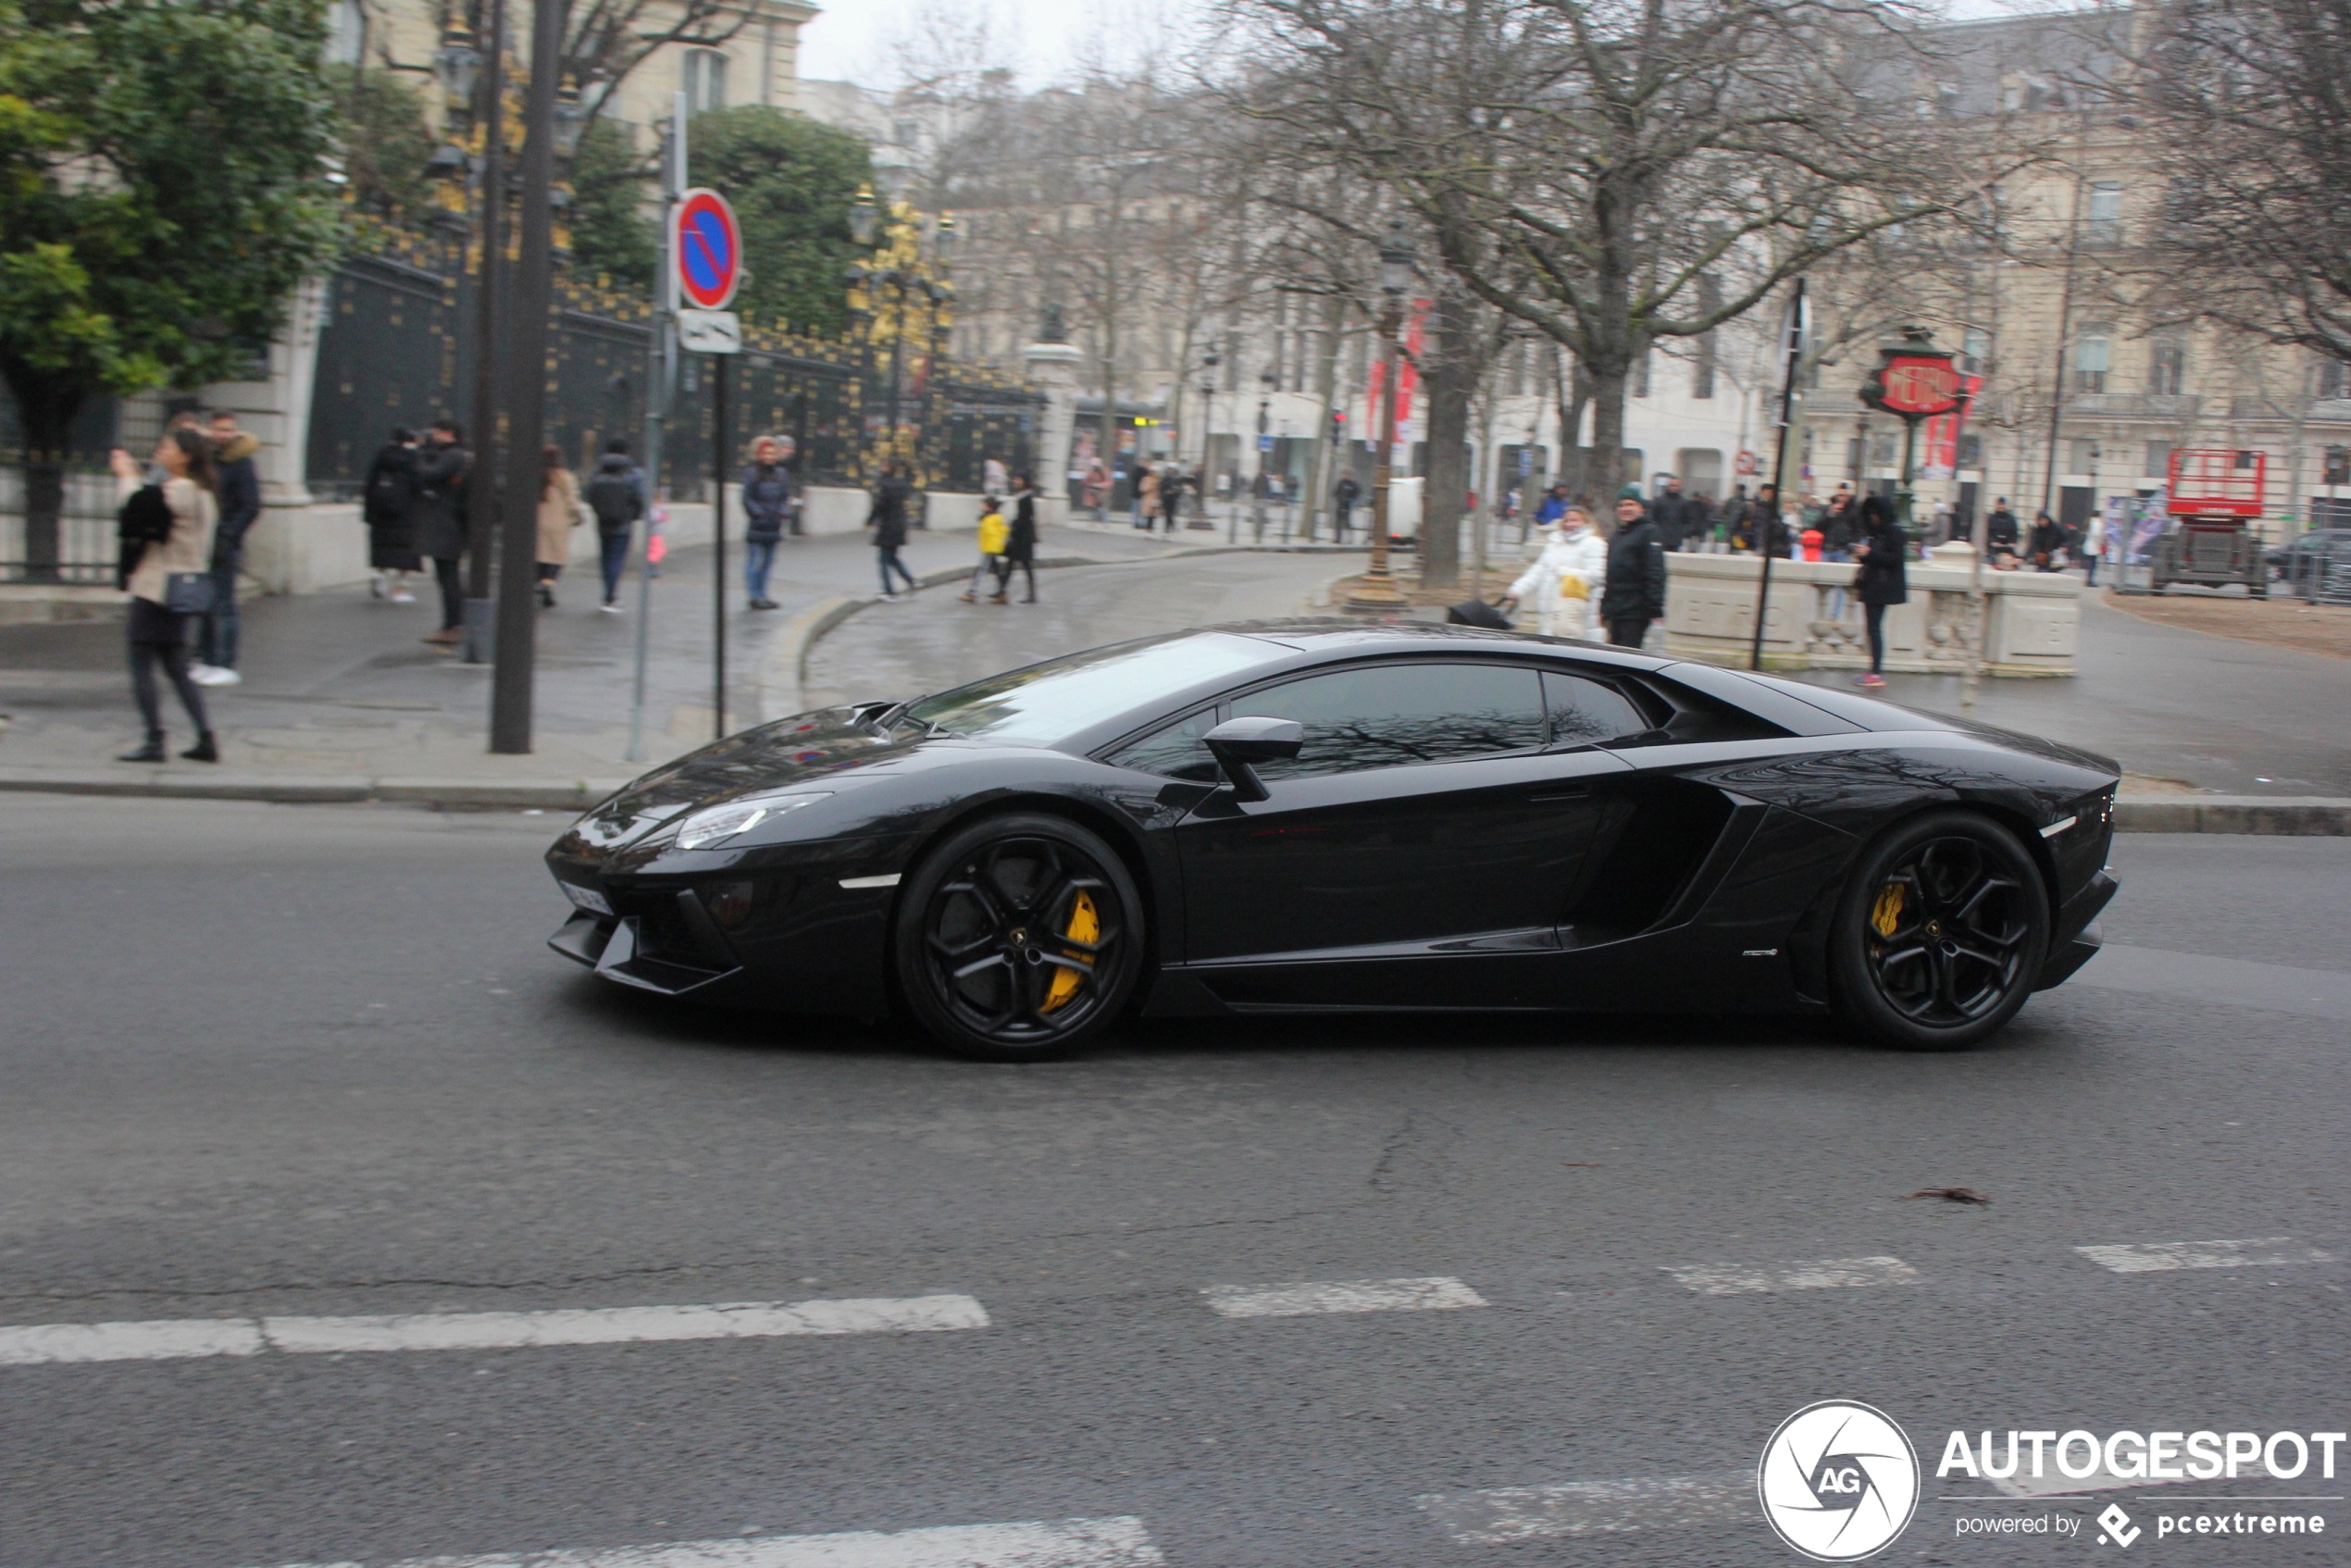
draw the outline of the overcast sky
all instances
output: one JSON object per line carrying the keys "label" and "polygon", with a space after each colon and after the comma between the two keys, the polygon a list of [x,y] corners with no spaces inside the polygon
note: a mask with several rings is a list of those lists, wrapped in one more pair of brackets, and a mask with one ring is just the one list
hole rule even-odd
{"label": "overcast sky", "polygon": [[[1160,47],[1208,11],[1208,0],[818,0],[824,11],[802,31],[799,74],[809,79],[854,81],[874,87],[894,86],[902,75],[898,53],[909,41],[934,40],[975,25],[985,27],[989,57],[1018,70],[1024,86],[1035,88],[1064,75],[1090,55],[1129,64],[1138,41],[1161,40]],[[2061,9],[2062,0],[1948,0],[1947,10],[1956,17],[1982,17],[2008,11]]]}

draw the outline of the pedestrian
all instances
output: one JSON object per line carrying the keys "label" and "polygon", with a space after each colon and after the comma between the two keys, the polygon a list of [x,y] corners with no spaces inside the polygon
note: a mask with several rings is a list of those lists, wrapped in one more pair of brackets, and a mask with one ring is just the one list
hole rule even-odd
{"label": "pedestrian", "polygon": [[990,603],[1006,604],[1009,575],[1005,567],[1004,553],[1009,542],[1009,529],[997,496],[984,496],[976,531],[978,555],[968,588],[959,598],[964,603],[975,603],[983,579],[992,580],[995,585]]}
{"label": "pedestrian", "polygon": [[989,455],[983,459],[983,493],[1001,495],[1008,493],[1009,478],[1005,463],[998,456]]}
{"label": "pedestrian", "polygon": [[1536,614],[1536,630],[1542,635],[1590,640],[1595,630],[1592,611],[1602,600],[1610,551],[1589,514],[1582,506],[1567,505],[1561,514],[1559,522],[1547,529],[1542,551],[1501,597],[1500,605],[1514,610],[1523,603],[1530,604]]}
{"label": "pedestrian", "polygon": [[1342,474],[1334,487],[1333,499],[1337,542],[1343,545],[1349,534],[1352,511],[1361,497],[1361,486],[1351,474]]}
{"label": "pedestrian", "polygon": [[2082,557],[2086,569],[2085,586],[2095,587],[2099,561],[2105,552],[2108,531],[2104,512],[2094,511],[2089,517]]}
{"label": "pedestrian", "polygon": [[598,530],[603,592],[601,613],[621,614],[617,592],[631,544],[633,527],[648,511],[643,474],[631,461],[626,438],[609,438],[585,489],[585,498]]}
{"label": "pedestrian", "polygon": [[[1026,592],[1022,604],[1038,603],[1035,560],[1039,529],[1036,509],[1036,492],[1033,477],[1026,472],[1014,476],[1014,505],[1004,554],[1002,581],[1008,589],[1012,569],[1017,566],[1025,577]],[[1163,480],[1160,498],[1163,506],[1172,506],[1169,483]]]}
{"label": "pedestrian", "polygon": [[1990,565],[2000,570],[2003,555],[2012,568],[2021,541],[2019,522],[2005,496],[1997,498],[1994,510],[1987,516],[1985,551]]}
{"label": "pedestrian", "polygon": [[1133,494],[1132,527],[1147,531],[1151,529],[1160,515],[1160,494],[1163,481],[1161,475],[1145,461],[1138,465]]}
{"label": "pedestrian", "polygon": [[220,409],[210,416],[206,434],[212,447],[219,514],[212,542],[210,608],[196,621],[196,651],[190,668],[191,678],[202,686],[228,686],[243,681],[237,667],[241,623],[236,595],[246,532],[258,518],[261,508],[259,483],[254,455],[260,448],[258,439],[239,429],[234,412]]}
{"label": "pedestrian", "polygon": [[872,528],[881,580],[881,598],[888,602],[898,602],[902,595],[893,591],[892,572],[904,581],[906,592],[910,594],[919,586],[900,557],[900,552],[906,541],[911,488],[902,475],[895,460],[885,462],[875,489],[866,523]]}
{"label": "pedestrian", "polygon": [[536,512],[536,591],[541,608],[550,610],[558,606],[554,586],[570,559],[572,531],[583,523],[586,514],[575,478],[564,464],[561,449],[552,442],[542,445],[542,479]]}
{"label": "pedestrian", "polygon": [[1618,529],[1607,553],[1601,611],[1611,644],[1638,649],[1642,644],[1651,625],[1661,621],[1665,612],[1667,572],[1664,542],[1658,524],[1648,516],[1638,485],[1628,484],[1622,488],[1616,508]]}
{"label": "pedestrian", "polygon": [[767,591],[777,547],[792,511],[794,487],[777,438],[763,436],[754,442],[751,463],[742,470],[739,496],[746,517],[744,572],[750,609],[769,610],[778,607]]}
{"label": "pedestrian", "polygon": [[2046,510],[2036,511],[2035,519],[2027,548],[2032,564],[2037,572],[2047,573],[2059,569],[2066,541],[2063,530]]}
{"label": "pedestrian", "polygon": [[1865,687],[1882,687],[1885,647],[1883,624],[1885,608],[1907,601],[1906,566],[1907,539],[1886,498],[1873,494],[1864,498],[1860,506],[1860,534],[1855,544],[1854,556],[1860,562],[1853,586],[1863,605],[1871,668],[1855,682]]}
{"label": "pedestrian", "polygon": [[1823,559],[1840,563],[1849,561],[1859,529],[1855,497],[1847,485],[1840,484],[1833,495],[1822,522],[1823,540]]}
{"label": "pedestrian", "polygon": [[131,595],[126,634],[133,693],[144,726],[144,744],[118,760],[141,763],[166,762],[165,735],[154,671],[160,663],[197,733],[195,744],[180,754],[187,760],[217,764],[219,751],[190,666],[190,624],[209,600],[214,534],[219,515],[213,449],[206,438],[193,428],[167,429],[153,459],[164,478],[158,486],[145,486],[140,466],[121,448],[110,454],[126,539],[121,583]]}
{"label": "pedestrian", "polygon": [[464,444],[462,429],[453,418],[436,420],[415,459],[415,500],[412,508],[412,526],[416,548],[432,562],[442,604],[442,626],[422,641],[447,648],[463,640],[464,596],[459,566],[466,547],[466,499],[472,456]]}
{"label": "pedestrian", "polygon": [[407,575],[422,570],[422,563],[415,548],[411,513],[416,502],[416,455],[414,432],[404,427],[395,427],[372,459],[364,483],[362,515],[369,532],[370,596],[398,604],[413,604],[416,598],[407,586]]}
{"label": "pedestrian", "polygon": [[1567,488],[1563,482],[1551,486],[1536,507],[1533,520],[1537,528],[1546,529],[1557,528],[1570,505]]}
{"label": "pedestrian", "polygon": [[1681,481],[1677,476],[1668,474],[1661,476],[1662,482],[1648,511],[1665,550],[1680,551],[1685,537],[1684,521],[1687,503],[1682,492]]}
{"label": "pedestrian", "polygon": [[[1159,507],[1165,532],[1172,536],[1179,526],[1181,500],[1188,482],[1183,471],[1172,462],[1163,467],[1159,485]],[[1032,504],[1032,537],[1034,529]]]}

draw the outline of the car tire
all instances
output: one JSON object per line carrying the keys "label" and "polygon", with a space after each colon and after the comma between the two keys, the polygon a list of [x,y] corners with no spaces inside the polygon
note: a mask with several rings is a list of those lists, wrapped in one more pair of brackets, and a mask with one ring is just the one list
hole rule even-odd
{"label": "car tire", "polygon": [[1068,819],[1038,812],[988,817],[953,833],[925,854],[902,886],[892,936],[895,984],[908,1013],[941,1047],[966,1059],[1004,1062],[1044,1061],[1068,1055],[1100,1034],[1125,1010],[1141,973],[1145,933],[1142,899],[1123,860],[1101,837]]}
{"label": "car tire", "polygon": [[2007,1025],[2027,1000],[2044,965],[2052,924],[2046,885],[2037,865],[2014,834],[1985,815],[1960,809],[1940,809],[1908,819],[1867,847],[1838,901],[1829,945],[1831,977],[1839,1011],[1850,1025],[1885,1044],[1907,1050],[1958,1050],[1976,1044]]}

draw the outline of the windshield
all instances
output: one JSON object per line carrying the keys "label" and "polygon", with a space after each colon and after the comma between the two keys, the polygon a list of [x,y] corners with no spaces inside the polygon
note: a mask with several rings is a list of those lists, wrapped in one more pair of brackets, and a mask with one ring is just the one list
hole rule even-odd
{"label": "windshield", "polygon": [[1184,633],[1092,650],[997,676],[914,702],[902,717],[961,736],[1051,745],[1127,712],[1195,687],[1201,682],[1262,665],[1290,651],[1250,639],[1216,632]]}

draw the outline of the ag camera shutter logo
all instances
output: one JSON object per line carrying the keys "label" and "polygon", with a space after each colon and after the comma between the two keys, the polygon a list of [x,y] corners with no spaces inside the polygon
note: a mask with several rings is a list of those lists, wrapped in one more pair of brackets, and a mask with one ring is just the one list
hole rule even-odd
{"label": "ag camera shutter logo", "polygon": [[1810,1559],[1828,1562],[1856,1562],[1876,1553],[1900,1537],[1914,1515],[1921,1487],[1921,1468],[1913,1448],[1898,1425],[1875,1408],[1849,1401],[1827,1400],[1803,1408],[1782,1423],[1767,1444],[1758,1470],[1759,1499],[1767,1522],[1786,1545]]}

